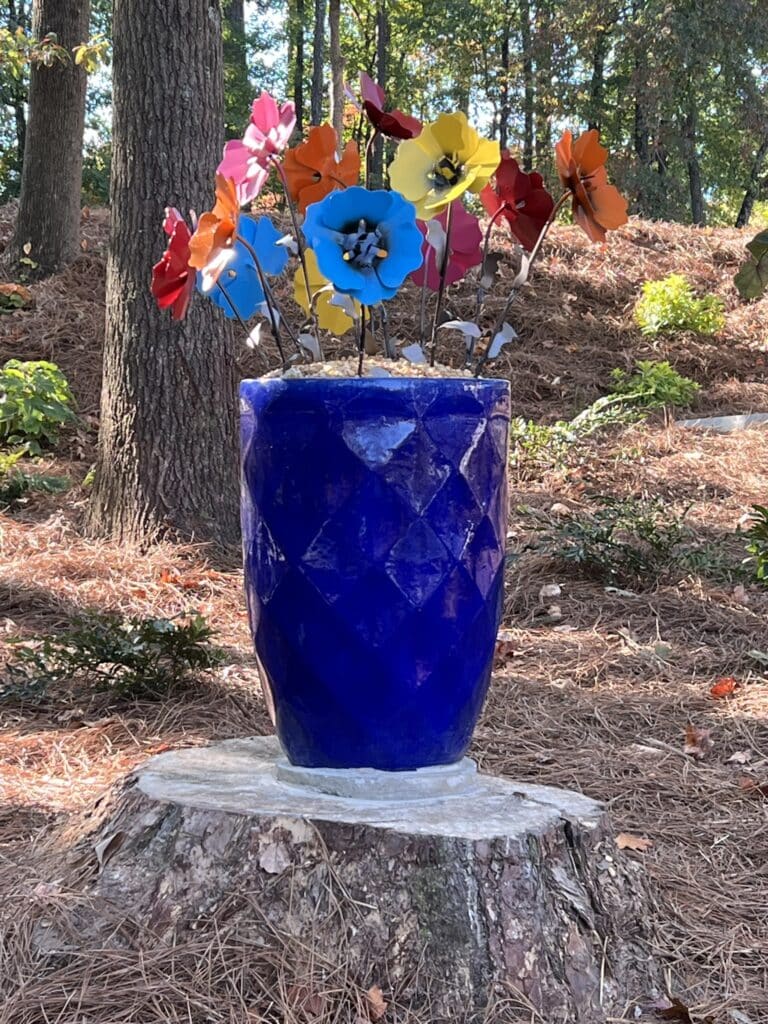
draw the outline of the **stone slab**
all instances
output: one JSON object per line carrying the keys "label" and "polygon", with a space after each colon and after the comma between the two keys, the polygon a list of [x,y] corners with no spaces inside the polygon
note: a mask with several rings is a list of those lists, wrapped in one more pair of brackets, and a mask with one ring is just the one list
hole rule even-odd
{"label": "stone slab", "polygon": [[364,825],[414,835],[432,835],[474,840],[545,832],[559,819],[574,820],[587,829],[597,827],[604,812],[598,802],[572,791],[514,781],[477,772],[473,762],[465,760],[458,765],[408,772],[386,773],[367,769],[335,770],[297,769],[287,763],[276,737],[253,737],[159,754],[150,759],[137,772],[138,787],[151,799],[201,809],[245,815],[311,819]]}
{"label": "stone slab", "polygon": [[768,429],[768,413],[751,413],[702,418],[676,421],[677,425],[685,428],[705,430],[725,434],[746,429],[755,428]]}

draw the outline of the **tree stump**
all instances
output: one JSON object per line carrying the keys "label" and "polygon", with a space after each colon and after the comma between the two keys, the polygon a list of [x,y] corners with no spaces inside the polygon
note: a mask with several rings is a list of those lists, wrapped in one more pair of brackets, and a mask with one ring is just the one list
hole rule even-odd
{"label": "tree stump", "polygon": [[578,793],[478,774],[473,763],[401,773],[299,769],[286,764],[275,738],[252,738],[154,756],[120,791],[94,843],[101,869],[91,889],[90,907],[110,906],[101,925],[97,914],[81,926],[92,937],[102,927],[104,942],[120,942],[114,927],[114,908],[142,921],[157,943],[178,943],[226,905],[227,927],[267,947],[279,935],[291,935],[308,958],[342,954],[351,975],[364,989],[374,981],[414,1011],[428,1007],[424,1021],[501,1020],[491,1010],[500,1000],[527,1008],[527,1020],[592,1022],[623,1015],[628,1005],[655,994],[658,973],[649,951],[647,895],[638,863],[617,850],[602,808]]}

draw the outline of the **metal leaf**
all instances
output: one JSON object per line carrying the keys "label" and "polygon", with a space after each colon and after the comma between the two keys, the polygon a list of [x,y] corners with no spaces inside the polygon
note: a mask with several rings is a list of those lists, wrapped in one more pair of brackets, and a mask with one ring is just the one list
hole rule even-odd
{"label": "metal leaf", "polygon": [[488,348],[486,355],[486,359],[493,359],[497,357],[504,346],[518,338],[517,333],[511,325],[505,321],[500,331],[496,334]]}

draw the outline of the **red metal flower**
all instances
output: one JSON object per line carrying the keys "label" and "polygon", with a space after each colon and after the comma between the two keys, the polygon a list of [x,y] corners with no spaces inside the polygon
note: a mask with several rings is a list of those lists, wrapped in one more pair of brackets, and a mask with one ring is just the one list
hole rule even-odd
{"label": "red metal flower", "polygon": [[192,233],[177,209],[173,208],[166,208],[163,227],[169,238],[168,245],[160,260],[154,265],[152,273],[151,291],[160,309],[171,308],[173,319],[180,320],[184,318],[195,287],[196,273],[189,265],[190,254],[189,241]]}
{"label": "red metal flower", "polygon": [[385,110],[386,100],[386,95],[382,87],[375,83],[366,72],[360,72],[360,86],[364,110],[375,131],[386,136],[397,139],[409,139],[419,135],[423,126],[419,120],[399,110]]}
{"label": "red metal flower", "polygon": [[523,172],[514,158],[510,155],[509,150],[505,149],[499,166],[495,173],[495,185],[488,184],[480,193],[480,198],[487,213],[492,217],[497,215],[505,219],[512,233],[526,250],[531,251],[554,208],[554,201],[545,188],[540,174]]}
{"label": "red metal flower", "polygon": [[[467,212],[460,200],[454,200],[451,212],[451,228],[446,276],[446,284],[452,284],[462,279],[471,267],[479,265],[482,261],[482,232],[476,217]],[[443,243],[447,220],[447,209],[430,222],[417,221],[417,225],[425,239],[422,249],[423,263],[410,277],[419,286],[423,285],[426,274],[426,286],[435,292],[439,289],[440,275],[436,249],[427,242],[427,232],[435,222],[443,229],[440,239]]]}

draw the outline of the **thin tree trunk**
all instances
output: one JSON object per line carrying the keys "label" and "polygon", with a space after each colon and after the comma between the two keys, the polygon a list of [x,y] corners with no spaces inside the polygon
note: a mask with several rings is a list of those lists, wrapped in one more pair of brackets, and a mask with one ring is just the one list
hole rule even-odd
{"label": "thin tree trunk", "polygon": [[535,23],[533,37],[533,59],[535,66],[535,98],[533,105],[535,116],[535,162],[538,169],[545,171],[552,163],[552,123],[553,109],[551,98],[553,94],[552,69],[553,21],[552,5],[545,0],[539,0],[535,7]]}
{"label": "thin tree trunk", "polygon": [[245,28],[244,0],[222,0],[223,30],[223,48],[225,87],[225,133],[227,138],[235,138],[241,135],[248,120],[248,101],[250,93]]}
{"label": "thin tree trunk", "polygon": [[531,21],[531,7],[530,0],[521,0],[520,5],[522,62],[523,66],[523,105],[524,125],[523,148],[522,157],[524,170],[530,172],[533,167],[534,143],[534,111],[535,103]]}
{"label": "thin tree trunk", "polygon": [[693,98],[689,98],[683,124],[683,146],[688,175],[692,222],[697,225],[704,225],[706,221],[706,215],[700,166],[697,147],[698,113]]}
{"label": "thin tree trunk", "polygon": [[[49,273],[72,261],[79,254],[79,240],[83,139],[86,86],[86,72],[71,60],[65,64],[58,62],[49,67],[34,63],[30,71],[29,118],[25,133],[25,144],[18,217],[14,236],[9,248],[11,259],[18,258],[28,245],[31,258],[38,264],[40,274]],[[38,38],[54,32],[61,46],[70,51],[89,37],[90,0],[35,0],[33,8],[32,33]]]}
{"label": "thin tree trunk", "polygon": [[315,0],[314,11],[313,52],[311,95],[311,124],[316,125],[321,123],[323,118],[324,68],[325,46],[325,24],[326,4],[325,0]]}
{"label": "thin tree trunk", "polygon": [[590,115],[588,127],[600,131],[602,127],[605,99],[605,60],[608,52],[609,40],[609,35],[607,31],[599,30],[593,51],[592,66],[592,73],[590,85]]}
{"label": "thin tree trunk", "polygon": [[[379,0],[376,11],[376,76],[379,85],[386,91],[388,80],[388,63],[390,39],[390,33],[388,13],[385,0]],[[372,177],[374,185],[383,186],[384,170],[385,139],[380,136],[376,139],[374,148],[372,166]]]}
{"label": "thin tree trunk", "polygon": [[331,122],[337,133],[340,146],[343,130],[344,100],[344,61],[341,50],[340,31],[340,0],[329,0],[329,31],[331,75],[330,94]]}
{"label": "thin tree trunk", "polygon": [[501,68],[499,115],[498,134],[500,146],[502,150],[508,146],[508,130],[511,113],[510,98],[510,21],[506,20],[503,29],[500,58]]}
{"label": "thin tree trunk", "polygon": [[294,0],[294,14],[292,30],[293,48],[293,96],[296,114],[296,132],[300,135],[303,130],[305,116],[304,111],[304,49],[305,7],[304,0]]}
{"label": "thin tree trunk", "polygon": [[113,50],[113,146],[110,247],[107,271],[107,310],[99,451],[88,524],[92,532],[107,533],[127,542],[150,542],[167,533],[226,542],[237,538],[236,406],[235,367],[230,329],[214,306],[198,298],[182,325],[157,309],[149,291],[150,270],[165,241],[160,228],[165,204],[205,211],[211,205],[213,175],[222,151],[223,89],[220,7],[216,0],[115,0]]}
{"label": "thin tree trunk", "polygon": [[743,200],[734,226],[740,228],[748,225],[752,214],[754,205],[760,193],[762,168],[768,153],[768,137],[766,137],[759,147],[752,165]]}

